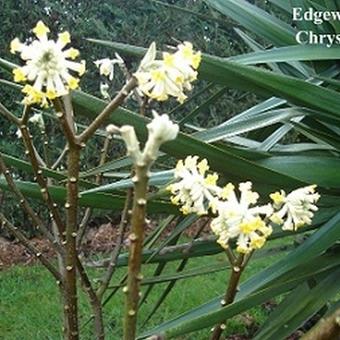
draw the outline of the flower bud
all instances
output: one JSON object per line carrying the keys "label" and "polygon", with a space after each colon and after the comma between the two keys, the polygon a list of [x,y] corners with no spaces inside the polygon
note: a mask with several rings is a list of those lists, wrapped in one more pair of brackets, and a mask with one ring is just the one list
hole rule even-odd
{"label": "flower bud", "polygon": [[135,163],[141,162],[142,158],[142,157],[139,146],[139,143],[133,127],[128,125],[125,125],[120,128],[120,132],[123,139],[127,147],[128,155],[130,155],[133,159]]}

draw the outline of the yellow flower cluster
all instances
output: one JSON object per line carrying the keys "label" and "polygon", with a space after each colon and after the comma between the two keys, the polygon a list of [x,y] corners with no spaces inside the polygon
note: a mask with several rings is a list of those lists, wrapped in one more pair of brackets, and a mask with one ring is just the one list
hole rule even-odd
{"label": "yellow flower cluster", "polygon": [[272,232],[271,222],[281,225],[283,230],[295,230],[303,225],[310,224],[317,208],[315,204],[320,197],[315,191],[315,185],[297,189],[286,195],[284,191],[272,193],[270,196],[274,204],[258,205],[259,193],[252,191],[252,182],[240,183],[238,187],[239,194],[236,193],[234,185],[229,183],[223,187],[217,186],[218,174],[207,174],[209,167],[206,159],[199,161],[198,156],[189,156],[184,160],[178,161],[174,175],[176,182],[167,187],[172,192],[171,203],[181,206],[180,210],[185,214],[194,213],[199,215],[208,214],[210,209],[211,213],[216,215],[210,226],[213,232],[217,237],[217,241],[223,248],[227,248],[231,239],[236,239],[237,251],[244,254],[263,247],[268,237]]}
{"label": "yellow flower cluster", "polygon": [[167,100],[171,96],[176,98],[179,102],[183,102],[187,97],[184,92],[186,90],[191,90],[192,88],[191,83],[197,79],[197,70],[200,64],[201,58],[201,52],[195,52],[191,43],[189,42],[185,42],[182,44],[178,45],[176,53],[163,53],[163,58],[160,60],[156,60],[156,44],[152,42],[137,71],[134,75],[138,81],[139,89],[141,93],[155,100],[160,101]]}
{"label": "yellow flower cluster", "polygon": [[167,189],[172,192],[171,202],[176,205],[181,205],[180,211],[181,210],[183,214],[195,213],[199,215],[207,214],[209,205],[209,202],[214,202],[216,197],[219,193],[220,188],[216,185],[218,178],[217,174],[211,174],[205,175],[209,168],[206,158],[199,162],[197,156],[188,156],[184,161],[180,160],[177,164],[175,171],[175,179],[180,180],[175,183],[169,185]]}
{"label": "yellow flower cluster", "polygon": [[26,83],[22,91],[26,95],[23,101],[24,104],[31,105],[36,103],[42,106],[48,106],[48,101],[67,94],[71,90],[76,89],[79,85],[79,78],[71,74],[70,71],[77,73],[79,77],[85,73],[85,61],[78,62],[72,61],[79,56],[79,50],[72,48],[63,49],[71,42],[70,34],[66,31],[59,34],[57,41],[48,39],[49,28],[40,20],[34,28],[33,32],[37,38],[29,44],[22,43],[18,38],[13,39],[10,45],[11,54],[20,53],[20,57],[27,63],[23,66],[13,70],[14,81],[19,82]]}
{"label": "yellow flower cluster", "polygon": [[251,190],[252,186],[251,182],[240,183],[239,187],[240,197],[237,197],[234,186],[230,183],[226,186],[222,195],[224,199],[220,200],[217,205],[217,217],[212,220],[211,225],[212,230],[218,238],[217,241],[223,248],[229,247],[229,240],[236,238],[237,250],[238,252],[246,254],[253,250],[261,248],[265,243],[267,238],[272,232],[272,228],[268,223],[268,217],[272,215],[273,209],[270,204],[261,206],[255,205],[258,201],[259,195]]}
{"label": "yellow flower cluster", "polygon": [[274,206],[277,210],[276,213],[271,216],[271,219],[274,223],[283,225],[282,229],[285,230],[295,231],[302,226],[311,224],[314,212],[318,210],[317,206],[315,204],[321,196],[315,192],[316,186],[312,185],[310,186],[304,187],[293,191],[287,195],[282,189],[281,192],[275,192],[269,196],[273,200]]}

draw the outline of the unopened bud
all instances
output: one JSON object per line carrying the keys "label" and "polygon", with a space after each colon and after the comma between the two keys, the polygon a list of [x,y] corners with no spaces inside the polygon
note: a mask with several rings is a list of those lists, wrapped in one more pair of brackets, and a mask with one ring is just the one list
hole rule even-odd
{"label": "unopened bud", "polygon": [[119,133],[119,128],[113,124],[110,124],[106,126],[106,132],[112,135],[113,134]]}

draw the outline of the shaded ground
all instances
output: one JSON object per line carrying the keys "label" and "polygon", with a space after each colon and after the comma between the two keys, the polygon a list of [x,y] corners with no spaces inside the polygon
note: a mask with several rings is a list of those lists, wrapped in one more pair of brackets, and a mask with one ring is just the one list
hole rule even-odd
{"label": "shaded ground", "polygon": [[[106,253],[111,251],[116,244],[118,229],[116,226],[111,223],[107,223],[97,227],[90,228],[85,238],[82,250],[86,253]],[[25,247],[16,240],[12,241],[0,236],[0,270],[19,264],[29,265],[37,261],[35,257],[31,255]],[[48,240],[38,237],[33,237],[30,241],[33,246],[37,248],[38,251],[47,257],[53,257],[55,254]],[[197,232],[205,222],[203,218],[199,223],[194,224],[184,233],[190,237],[194,237]],[[154,227],[154,222],[150,222],[147,231],[151,231]],[[171,225],[168,230],[165,231],[163,237],[166,237],[169,232],[174,228]],[[203,231],[203,233],[208,233],[210,227],[206,226]]]}
{"label": "shaded ground", "polygon": [[[30,254],[24,246],[17,241],[11,241],[0,236],[0,270],[18,264],[28,265],[36,262],[36,258]],[[117,228],[113,227],[110,223],[102,225],[98,228],[93,228],[87,233],[84,244],[84,250],[94,252],[108,252],[115,246],[117,237]],[[33,246],[37,248],[37,250],[47,257],[53,257],[55,254],[49,241],[45,239],[34,237],[30,241]]]}

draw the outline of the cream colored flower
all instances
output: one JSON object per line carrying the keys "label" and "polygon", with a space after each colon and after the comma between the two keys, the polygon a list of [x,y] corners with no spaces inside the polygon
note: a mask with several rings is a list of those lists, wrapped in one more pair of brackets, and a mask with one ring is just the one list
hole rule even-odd
{"label": "cream colored flower", "polygon": [[133,126],[128,125],[124,125],[119,130],[127,148],[127,153],[132,159],[134,163],[135,164],[139,163],[143,161],[142,156],[142,154],[140,150],[139,142],[138,140]]}
{"label": "cream colored flower", "polygon": [[106,99],[110,99],[110,96],[108,92],[109,86],[107,83],[103,82],[101,82],[100,85],[100,92],[103,98]]}
{"label": "cream colored flower", "polygon": [[159,101],[163,101],[167,100],[171,96],[177,98],[179,102],[183,102],[186,98],[186,96],[183,92],[183,84],[181,83],[176,84],[173,80],[169,75],[168,70],[164,67],[159,67],[159,68],[151,70],[148,72],[139,72],[135,73],[139,86],[139,90],[151,98]]}
{"label": "cream colored flower", "polygon": [[119,133],[119,128],[113,124],[110,124],[106,126],[106,132],[111,135]]}
{"label": "cream colored flower", "polygon": [[173,54],[165,53],[163,55],[163,59],[166,66],[172,69],[176,69],[181,75],[184,86],[190,90],[191,88],[190,82],[196,80],[197,76],[197,71],[196,71],[200,64],[201,60],[201,52],[194,52],[192,44],[189,42],[185,42],[177,46],[178,51]]}
{"label": "cream colored flower", "polygon": [[42,113],[36,113],[31,117],[27,120],[33,124],[37,125],[40,130],[45,130],[45,125]]}
{"label": "cream colored flower", "polygon": [[23,92],[27,95],[23,102],[28,105],[38,103],[44,106],[47,104],[47,99],[52,100],[56,98],[67,94],[69,91],[78,88],[79,80],[75,75],[82,76],[85,71],[85,61],[77,62],[71,60],[78,58],[79,51],[73,48],[64,48],[71,42],[70,34],[66,31],[58,35],[57,41],[48,39],[49,28],[40,20],[33,30],[34,33],[38,39],[34,40],[29,44],[21,43],[18,38],[12,40],[10,48],[12,53],[20,53],[21,58],[27,63],[23,66],[13,70],[14,80],[17,82],[28,82],[29,86],[25,87]]}
{"label": "cream colored flower", "polygon": [[261,248],[264,244],[267,238],[272,232],[272,228],[265,222],[265,218],[270,216],[274,210],[270,204],[262,206],[254,206],[257,202],[259,195],[255,192],[251,191],[251,182],[246,182],[239,185],[239,190],[241,194],[239,199],[237,198],[233,184],[228,184],[221,194],[226,200],[218,202],[217,209],[217,217],[211,221],[211,229],[218,237],[217,242],[224,248],[229,247],[229,240],[236,238],[237,250],[238,252],[246,254],[253,250]]}
{"label": "cream colored flower", "polygon": [[120,130],[122,137],[127,147],[128,153],[133,159],[135,164],[144,164],[149,167],[150,167],[156,158],[160,147],[162,144],[168,141],[174,140],[177,136],[179,129],[178,125],[173,123],[167,114],[159,115],[154,111],[153,113],[154,117],[152,121],[147,125],[148,133],[148,139],[146,143],[143,151],[141,152],[137,138],[133,127],[127,125],[122,127]]}
{"label": "cream colored flower", "polygon": [[17,129],[16,133],[16,137],[19,139],[22,138],[22,133],[20,129]]}
{"label": "cream colored flower", "polygon": [[124,62],[122,58],[116,53],[115,56],[117,57],[113,59],[106,58],[98,60],[97,59],[94,63],[99,69],[100,74],[105,76],[109,78],[109,80],[113,80],[114,73],[114,69],[115,65],[119,65],[124,64]]}
{"label": "cream colored flower", "polygon": [[151,98],[160,101],[168,100],[169,96],[175,97],[179,102],[183,102],[187,97],[184,92],[184,89],[191,90],[191,82],[197,78],[197,72],[195,71],[199,65],[201,56],[200,52],[194,52],[191,44],[187,42],[178,46],[178,51],[172,54],[168,53],[163,53],[163,60],[156,60],[156,47],[155,42],[151,44],[137,71],[134,75],[137,79],[140,91]]}
{"label": "cream colored flower", "polygon": [[321,196],[315,192],[316,185],[311,185],[293,191],[287,195],[282,189],[281,192],[276,192],[270,195],[270,196],[274,203],[274,207],[277,211],[270,217],[272,221],[277,224],[282,224],[282,230],[288,230],[295,231],[302,226],[311,224],[314,213],[318,208],[315,204]]}
{"label": "cream colored flower", "polygon": [[156,56],[157,52],[156,47],[156,43],[154,42],[152,42],[142,60],[141,61],[138,71],[147,71],[151,69],[149,68],[157,67],[158,63],[157,61],[156,63]]}
{"label": "cream colored flower", "polygon": [[199,162],[198,161],[198,156],[188,156],[184,161],[182,160],[178,161],[175,171],[175,179],[180,180],[175,183],[169,185],[168,189],[173,195],[171,198],[172,203],[181,206],[180,210],[181,210],[183,214],[195,213],[199,215],[207,214],[209,207],[212,203],[216,205],[216,199],[220,192],[220,188],[216,185],[218,178],[217,173],[205,175],[209,168],[206,158]]}
{"label": "cream colored flower", "polygon": [[176,139],[179,131],[179,126],[171,121],[167,114],[158,115],[157,111],[153,111],[153,115],[154,117],[152,121],[147,125],[148,133],[148,139],[145,145],[145,147],[143,152],[143,156],[146,160],[148,158],[153,160],[157,158],[157,156],[160,146],[166,142]]}
{"label": "cream colored flower", "polygon": [[156,111],[153,111],[153,115],[154,117],[152,121],[147,125],[148,133],[148,139],[145,145],[143,153],[143,157],[153,160],[157,158],[157,156],[160,146],[164,143],[168,141],[174,140],[177,136],[179,130],[179,126],[171,121],[167,114],[158,115]]}

